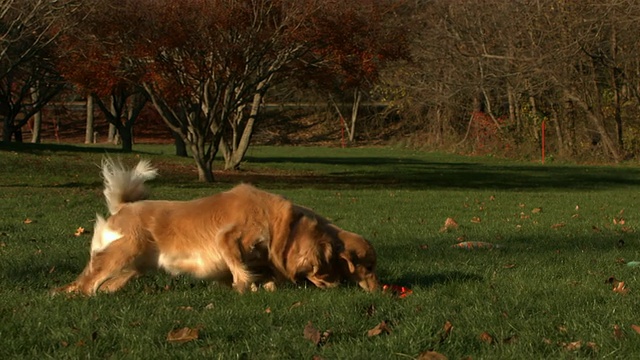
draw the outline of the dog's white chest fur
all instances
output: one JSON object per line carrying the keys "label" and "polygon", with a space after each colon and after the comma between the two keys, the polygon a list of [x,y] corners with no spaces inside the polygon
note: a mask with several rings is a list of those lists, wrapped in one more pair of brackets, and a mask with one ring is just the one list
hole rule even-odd
{"label": "dog's white chest fur", "polygon": [[215,251],[207,252],[175,253],[161,253],[158,258],[158,266],[173,275],[177,275],[186,273],[198,278],[214,279],[225,275],[229,270],[222,256]]}

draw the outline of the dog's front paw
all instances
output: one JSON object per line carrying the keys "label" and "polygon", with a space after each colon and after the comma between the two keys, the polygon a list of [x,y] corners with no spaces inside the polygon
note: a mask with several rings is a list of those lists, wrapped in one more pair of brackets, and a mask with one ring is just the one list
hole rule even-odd
{"label": "dog's front paw", "polygon": [[269,281],[265,283],[264,282],[263,287],[264,289],[269,292],[273,292],[276,291],[277,287],[275,282],[273,281]]}
{"label": "dog's front paw", "polygon": [[72,293],[76,293],[80,292],[80,290],[77,283],[74,282],[67,285],[50,290],[50,295],[55,295],[63,293],[67,294]]}
{"label": "dog's front paw", "polygon": [[232,284],[232,288],[236,291],[241,294],[245,292],[247,291],[245,290],[252,288],[245,282],[235,282]]}

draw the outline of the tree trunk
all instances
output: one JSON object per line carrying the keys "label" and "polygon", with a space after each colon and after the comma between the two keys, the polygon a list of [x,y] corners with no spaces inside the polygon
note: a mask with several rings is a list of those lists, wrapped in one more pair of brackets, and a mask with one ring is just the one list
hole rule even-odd
{"label": "tree trunk", "polygon": [[108,132],[108,136],[107,141],[110,143],[117,144],[118,142],[117,137],[117,133],[115,125],[110,123],[109,125]]}
{"label": "tree trunk", "polygon": [[560,124],[558,113],[555,108],[552,108],[551,115],[551,121],[554,127],[555,133],[556,133],[556,137],[558,152],[563,155],[566,155],[566,147]]}
{"label": "tree trunk", "polygon": [[176,153],[176,156],[183,157],[188,157],[187,147],[185,142],[179,134],[173,131],[172,132],[172,136],[174,137],[174,141]]}
{"label": "tree trunk", "polygon": [[121,148],[123,152],[128,153],[132,152],[133,140],[133,134],[132,127],[123,125],[123,126],[118,127],[118,133],[120,136],[121,144]]}
{"label": "tree trunk", "polygon": [[95,139],[94,138],[94,108],[93,95],[89,94],[86,100],[86,124],[85,139],[84,143],[89,144],[94,143]]}
{"label": "tree trunk", "polygon": [[354,100],[353,100],[351,116],[350,127],[348,134],[349,143],[353,143],[355,138],[355,128],[359,110],[360,103],[362,98],[362,93],[357,87],[354,91]]}
{"label": "tree trunk", "polygon": [[615,146],[615,142],[611,139],[601,118],[596,115],[588,104],[578,96],[572,92],[565,90],[565,97],[573,102],[581,108],[585,113],[587,117],[595,127],[598,132],[600,136],[606,151],[608,152],[612,159],[616,162],[620,161],[620,153],[619,149]]}
{"label": "tree trunk", "polygon": [[228,146],[224,140],[220,142],[220,149],[223,154],[225,161],[225,170],[234,169],[238,169],[248,150],[256,119],[259,113],[259,109],[264,95],[260,92],[257,92],[254,96],[248,118],[244,127],[239,141],[236,142],[236,135],[232,140],[234,143],[232,149],[229,149]]}
{"label": "tree trunk", "polygon": [[206,159],[205,155],[203,150],[198,148],[197,144],[191,144],[191,150],[193,159],[195,160],[198,173],[198,180],[202,182],[207,182],[209,183],[214,182],[213,168],[212,166],[213,160]]}
{"label": "tree trunk", "polygon": [[3,125],[2,142],[5,143],[10,143],[12,138],[13,132],[13,128],[11,125],[12,120],[9,116],[5,116],[3,120]]}
{"label": "tree trunk", "polygon": [[[31,142],[34,143],[41,143],[41,136],[42,114],[40,110],[33,115],[32,137]],[[33,88],[31,93],[33,104],[36,104],[39,100],[39,94],[37,88]]]}

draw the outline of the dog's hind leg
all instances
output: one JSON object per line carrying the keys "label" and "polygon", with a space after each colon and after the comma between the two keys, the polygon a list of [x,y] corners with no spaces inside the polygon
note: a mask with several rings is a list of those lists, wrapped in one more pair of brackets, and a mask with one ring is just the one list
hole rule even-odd
{"label": "dog's hind leg", "polygon": [[[136,241],[125,237],[108,245],[107,247],[98,252],[93,253],[89,263],[85,269],[73,283],[65,287],[61,288],[60,292],[80,292],[86,295],[94,295],[99,288],[104,284],[107,291],[114,291],[122,287],[136,273],[126,274],[132,270],[135,259],[141,255]],[[111,279],[113,279],[111,283],[107,282]]]}

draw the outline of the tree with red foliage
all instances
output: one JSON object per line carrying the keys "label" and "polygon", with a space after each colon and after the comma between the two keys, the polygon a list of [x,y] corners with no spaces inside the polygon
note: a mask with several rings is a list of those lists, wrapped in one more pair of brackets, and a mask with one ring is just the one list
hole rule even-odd
{"label": "tree with red foliage", "polygon": [[[283,79],[315,73],[333,77],[342,76],[348,84],[360,83],[360,78],[375,79],[379,66],[389,59],[397,58],[407,48],[400,30],[389,36],[390,27],[384,26],[392,1],[359,0],[347,2],[320,0],[194,0],[179,2],[168,0],[115,0],[106,2],[118,18],[95,23],[91,35],[97,37],[98,52],[91,57],[112,65],[92,70],[105,72],[107,76],[122,75],[121,70],[125,69],[125,78],[130,81],[135,77],[165,122],[186,144],[197,165],[200,181],[213,181],[212,163],[220,148],[224,156],[226,168],[237,167],[245,154],[263,98],[271,85]],[[335,26],[354,22],[337,34]]]}
{"label": "tree with red foliage", "polygon": [[407,22],[409,9],[402,2],[366,1],[347,2],[334,0],[328,2],[325,14],[314,19],[315,37],[315,45],[312,54],[323,60],[304,74],[303,81],[304,86],[317,86],[330,92],[330,100],[344,121],[340,108],[331,94],[337,94],[339,98],[352,100],[351,115],[348,127],[344,124],[350,142],[354,141],[358,110],[363,94],[372,88],[379,79],[381,70],[391,61],[409,59],[409,44]]}
{"label": "tree with red foliage", "polygon": [[83,8],[69,15],[77,25],[60,37],[58,49],[63,55],[58,63],[58,69],[66,79],[84,92],[86,96],[92,96],[108,122],[115,126],[120,137],[123,151],[130,152],[133,146],[133,127],[137,118],[147,101],[146,93],[140,84],[141,74],[129,58],[132,43],[124,30],[134,26],[135,22],[125,8],[117,8],[117,2],[101,1],[86,1]]}

